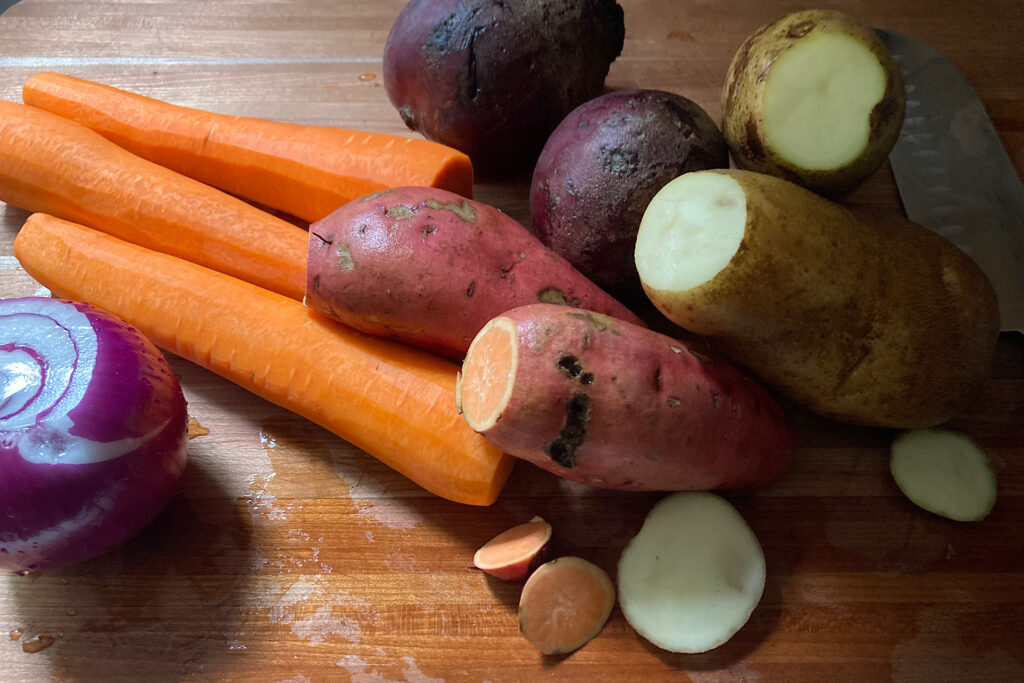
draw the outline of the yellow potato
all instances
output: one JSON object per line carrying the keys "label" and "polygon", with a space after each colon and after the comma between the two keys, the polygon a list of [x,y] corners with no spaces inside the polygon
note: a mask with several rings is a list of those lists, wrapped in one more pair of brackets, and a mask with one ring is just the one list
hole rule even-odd
{"label": "yellow potato", "polygon": [[901,217],[876,222],[783,179],[741,170],[691,172],[669,183],[652,200],[641,222],[634,256],[646,294],[665,315],[683,328],[718,340],[734,360],[790,398],[823,415],[846,422],[892,427],[919,427],[936,425],[960,412],[989,371],[999,327],[998,307],[992,286],[976,264],[944,238]]}
{"label": "yellow potato", "polygon": [[809,10],[791,13],[751,35],[741,46],[730,65],[723,94],[723,132],[738,167],[786,178],[826,196],[837,197],[853,189],[882,166],[896,141],[904,119],[906,97],[903,81],[894,60],[873,32],[843,13],[827,10]]}

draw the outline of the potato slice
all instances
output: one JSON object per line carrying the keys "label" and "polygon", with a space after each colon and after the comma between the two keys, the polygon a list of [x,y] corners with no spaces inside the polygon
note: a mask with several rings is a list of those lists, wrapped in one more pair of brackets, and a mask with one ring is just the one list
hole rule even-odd
{"label": "potato slice", "polygon": [[883,165],[900,132],[904,116],[906,95],[900,71],[891,56],[871,30],[844,13],[826,10],[808,10],[791,13],[750,35],[731,62],[723,95],[723,132],[738,167],[787,178],[826,196],[840,196],[854,188]]}
{"label": "potato slice", "polygon": [[717,495],[704,492],[681,492],[663,499],[649,513],[640,531],[625,548],[618,565],[619,605],[627,621],[637,632],[656,646],[673,652],[696,653],[707,651],[725,643],[746,623],[762,596],[766,578],[766,565],[761,547],[749,526],[732,505]]}
{"label": "potato slice", "polygon": [[919,429],[904,432],[895,439],[891,447],[890,470],[898,487],[916,505],[935,514],[957,521],[979,521],[988,515],[995,503],[997,492],[996,476],[984,451],[969,437],[959,432],[943,429]]}

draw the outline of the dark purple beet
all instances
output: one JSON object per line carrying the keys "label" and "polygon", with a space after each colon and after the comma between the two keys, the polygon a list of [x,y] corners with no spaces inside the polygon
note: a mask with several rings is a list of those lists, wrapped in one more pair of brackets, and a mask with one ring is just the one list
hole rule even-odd
{"label": "dark purple beet", "polygon": [[645,209],[658,190],[676,177],[690,171],[729,167],[729,157],[724,137],[710,116],[693,101],[672,93],[653,90],[620,90],[592,99],[573,110],[551,134],[537,162],[532,181],[530,199],[533,228],[542,242],[565,258],[591,280],[623,300],[632,301],[643,295],[632,255],[637,231]]}

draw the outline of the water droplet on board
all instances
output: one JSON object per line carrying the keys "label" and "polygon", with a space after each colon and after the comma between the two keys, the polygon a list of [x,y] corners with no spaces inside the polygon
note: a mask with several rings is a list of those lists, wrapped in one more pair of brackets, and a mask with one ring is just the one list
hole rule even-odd
{"label": "water droplet on board", "polygon": [[360,74],[358,78],[359,81],[366,82],[372,81],[376,79],[376,74],[371,72],[365,72],[367,73]]}
{"label": "water droplet on board", "polygon": [[23,629],[18,628],[13,630],[9,632],[9,639],[12,641],[16,641],[20,639],[24,632]]}
{"label": "water droplet on board", "polygon": [[54,644],[55,639],[51,634],[43,632],[22,642],[22,650],[26,653],[37,653],[49,647]]}

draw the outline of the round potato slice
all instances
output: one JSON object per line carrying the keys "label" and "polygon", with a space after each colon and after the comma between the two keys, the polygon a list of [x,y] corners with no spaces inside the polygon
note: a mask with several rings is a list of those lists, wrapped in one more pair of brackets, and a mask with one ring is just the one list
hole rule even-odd
{"label": "round potato slice", "polygon": [[943,429],[919,429],[904,432],[895,439],[891,447],[890,471],[898,487],[916,505],[935,514],[957,521],[979,521],[988,515],[995,503],[997,492],[996,476],[990,465],[986,453],[964,433]]}
{"label": "round potato slice", "polygon": [[649,513],[641,529],[624,550],[618,565],[619,605],[627,621],[642,636],[658,647],[679,653],[699,653],[718,647],[730,639],[748,620],[763,595],[766,577],[766,564],[760,544],[738,511],[723,498],[707,492],[681,492],[663,499]]}

